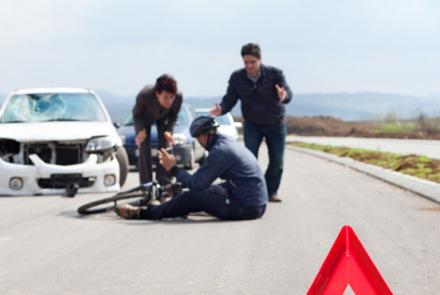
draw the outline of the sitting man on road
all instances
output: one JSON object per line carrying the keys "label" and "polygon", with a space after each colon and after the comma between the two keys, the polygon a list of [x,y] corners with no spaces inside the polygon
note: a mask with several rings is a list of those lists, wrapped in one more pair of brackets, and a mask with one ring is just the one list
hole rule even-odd
{"label": "sitting man on road", "polygon": [[[264,214],[268,197],[266,185],[264,177],[256,159],[250,151],[234,140],[216,132],[218,125],[211,116],[200,116],[193,121],[190,128],[190,132],[209,153],[208,157],[201,167],[192,175],[176,166],[176,158],[163,149],[159,152],[160,162],[163,167],[174,175],[189,191],[173,197],[170,201],[157,206],[139,207],[128,205],[118,207],[114,210],[120,216],[127,219],[146,219],[159,220],[163,218],[184,217],[193,212],[205,212],[222,220],[242,220],[259,218]],[[218,185],[211,185],[219,177],[226,181]]]}

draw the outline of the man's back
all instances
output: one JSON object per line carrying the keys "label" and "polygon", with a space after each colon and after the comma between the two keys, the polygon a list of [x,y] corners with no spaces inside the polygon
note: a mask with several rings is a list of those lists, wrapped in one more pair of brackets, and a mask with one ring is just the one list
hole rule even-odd
{"label": "man's back", "polygon": [[222,184],[227,190],[230,197],[235,199],[244,205],[253,206],[260,206],[267,203],[268,197],[265,180],[257,160],[253,154],[241,144],[229,137],[219,134],[214,134],[209,146],[208,147],[209,154],[206,160],[200,168],[192,175],[182,169],[178,169],[176,177],[185,186],[192,190],[201,191],[206,189],[218,178],[224,179],[226,183]]}
{"label": "man's back", "polygon": [[225,170],[223,174],[218,176],[226,181],[224,185],[228,190],[231,197],[235,198],[245,205],[255,206],[259,206],[267,203],[268,198],[266,185],[262,171],[256,158],[251,152],[240,143],[229,137],[218,134],[215,142],[209,151],[210,151],[210,156],[221,158],[229,168]]}

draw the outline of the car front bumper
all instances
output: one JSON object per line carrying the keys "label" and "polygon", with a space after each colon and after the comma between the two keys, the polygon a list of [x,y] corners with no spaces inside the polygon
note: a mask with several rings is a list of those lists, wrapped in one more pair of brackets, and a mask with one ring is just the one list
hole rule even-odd
{"label": "car front bumper", "polygon": [[[119,190],[119,165],[115,156],[111,160],[101,163],[97,163],[97,156],[93,154],[89,156],[87,160],[80,164],[62,166],[45,163],[35,154],[28,156],[34,165],[23,165],[6,162],[0,159],[0,195],[32,195],[55,194],[63,194],[66,190],[65,186],[71,183],[76,183],[80,186],[77,193],[88,193],[111,192]],[[11,189],[10,184],[12,178],[23,180],[21,189]],[[105,176],[113,175],[115,180],[115,184],[107,185],[104,182]]]}

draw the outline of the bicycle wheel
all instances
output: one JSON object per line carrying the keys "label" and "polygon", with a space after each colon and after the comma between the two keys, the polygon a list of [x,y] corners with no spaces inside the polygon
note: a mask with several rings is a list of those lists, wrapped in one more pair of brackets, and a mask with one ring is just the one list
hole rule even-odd
{"label": "bicycle wheel", "polygon": [[103,213],[114,210],[116,203],[119,201],[130,199],[139,198],[146,202],[150,199],[150,195],[148,192],[136,191],[135,192],[121,193],[114,195],[114,196],[95,201],[87,203],[81,206],[77,210],[77,212],[82,215],[87,215],[94,214]]}

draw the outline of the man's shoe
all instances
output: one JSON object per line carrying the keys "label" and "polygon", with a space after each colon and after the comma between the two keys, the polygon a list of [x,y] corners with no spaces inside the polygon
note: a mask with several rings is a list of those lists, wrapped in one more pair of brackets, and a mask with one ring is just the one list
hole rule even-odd
{"label": "man's shoe", "polygon": [[279,203],[282,202],[282,198],[281,200],[277,195],[273,195],[269,198],[269,202]]}
{"label": "man's shoe", "polygon": [[136,207],[129,204],[123,204],[125,205],[118,206],[114,209],[117,215],[118,215],[123,218],[128,219],[140,219],[140,213],[141,209],[140,207]]}

